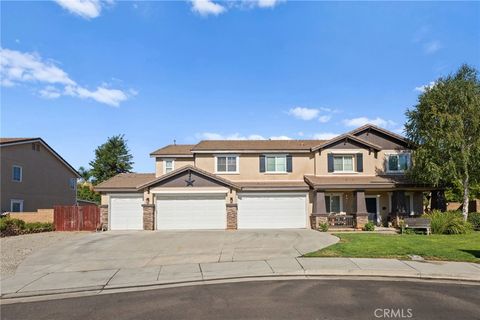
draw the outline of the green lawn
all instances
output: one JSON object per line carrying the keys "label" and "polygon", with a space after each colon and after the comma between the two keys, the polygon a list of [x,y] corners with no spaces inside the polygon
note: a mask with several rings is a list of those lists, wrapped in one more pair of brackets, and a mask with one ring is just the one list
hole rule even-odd
{"label": "green lawn", "polygon": [[375,258],[388,258],[409,259],[408,255],[418,255],[430,260],[468,261],[480,263],[480,232],[475,232],[465,235],[408,235],[364,234],[340,233],[335,235],[341,239],[340,242],[327,248],[306,254],[305,257],[352,257]]}

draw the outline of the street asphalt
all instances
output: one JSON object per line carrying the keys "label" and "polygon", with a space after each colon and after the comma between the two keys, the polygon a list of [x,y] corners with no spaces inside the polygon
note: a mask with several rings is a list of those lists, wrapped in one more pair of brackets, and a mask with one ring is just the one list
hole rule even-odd
{"label": "street asphalt", "polygon": [[264,281],[214,284],[110,294],[33,302],[0,305],[1,320],[36,320],[113,319],[117,320],[172,319],[420,319],[425,320],[480,319],[480,286],[456,283],[400,281],[348,280],[311,280]]}

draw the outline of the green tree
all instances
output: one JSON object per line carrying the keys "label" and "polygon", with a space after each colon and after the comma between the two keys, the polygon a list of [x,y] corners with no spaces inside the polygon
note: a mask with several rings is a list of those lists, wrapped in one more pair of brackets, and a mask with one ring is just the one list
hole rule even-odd
{"label": "green tree", "polygon": [[463,64],[456,73],[448,76],[439,78],[434,85],[427,89],[419,96],[417,105],[412,109],[407,111],[406,136],[416,145],[413,154],[413,165],[408,174],[418,182],[433,184],[435,186],[448,187],[461,186],[463,202],[463,213],[465,220],[468,212],[469,193],[471,186],[480,181],[480,83],[477,69]]}
{"label": "green tree", "polygon": [[80,166],[78,170],[78,174],[79,173],[81,178],[80,178],[82,182],[89,182],[92,176],[91,171],[86,169],[85,167],[81,166]]}
{"label": "green tree", "polygon": [[99,205],[100,201],[100,197],[101,198],[100,194],[94,191],[92,186],[88,184],[77,184],[77,199],[82,200],[92,201],[98,203]]}
{"label": "green tree", "polygon": [[89,163],[91,167],[91,173],[94,179],[94,184],[100,183],[120,173],[130,172],[132,168],[132,156],[127,146],[127,142],[124,138],[124,135],[117,135],[108,138],[107,142],[99,146],[95,151],[95,159]]}

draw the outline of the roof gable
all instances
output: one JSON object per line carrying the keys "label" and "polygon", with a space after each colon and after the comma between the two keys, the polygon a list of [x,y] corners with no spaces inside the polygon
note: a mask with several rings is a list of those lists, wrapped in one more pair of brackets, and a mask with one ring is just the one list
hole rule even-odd
{"label": "roof gable", "polygon": [[190,165],[188,165],[173,171],[147,183],[137,186],[138,189],[160,185],[170,187],[204,187],[221,185],[237,189],[241,189],[235,184],[228,180],[213,174]]}
{"label": "roof gable", "polygon": [[350,134],[344,134],[330,140],[324,143],[313,148],[312,147],[312,151],[315,151],[325,149],[342,143],[347,144],[347,143],[355,145],[369,149],[374,149],[372,150],[378,151],[382,149],[381,146],[375,144],[364,140],[360,138]]}
{"label": "roof gable", "polygon": [[65,166],[73,173],[74,173],[77,178],[80,178],[80,174],[73,167],[41,138],[0,138],[0,147],[4,148],[5,147],[22,144],[38,142]]}
{"label": "roof gable", "polygon": [[410,145],[408,140],[404,137],[388,130],[381,128],[371,124],[368,124],[363,126],[349,132],[349,134],[353,135],[362,139],[369,142],[374,143],[380,146],[384,149],[395,149],[399,147],[403,147],[404,148]]}

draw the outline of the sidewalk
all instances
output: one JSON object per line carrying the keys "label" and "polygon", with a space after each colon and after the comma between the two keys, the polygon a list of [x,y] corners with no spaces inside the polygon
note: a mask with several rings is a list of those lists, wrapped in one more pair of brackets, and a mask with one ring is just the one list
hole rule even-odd
{"label": "sidewalk", "polygon": [[419,261],[402,261],[394,259],[337,258],[280,258],[268,260],[187,264],[177,265],[165,265],[153,267],[93,270],[89,271],[18,273],[15,276],[1,280],[1,299],[87,291],[105,291],[111,289],[118,289],[192,282],[207,282],[211,280],[219,280],[262,277],[278,277],[292,276],[303,278],[314,276],[358,276],[407,278],[430,279],[441,279],[480,282],[480,264],[463,262]]}

